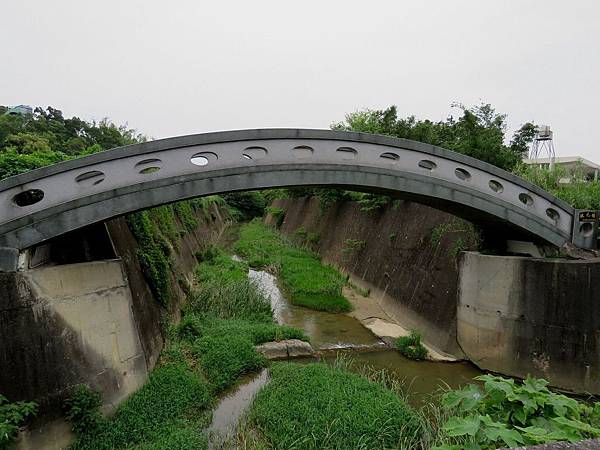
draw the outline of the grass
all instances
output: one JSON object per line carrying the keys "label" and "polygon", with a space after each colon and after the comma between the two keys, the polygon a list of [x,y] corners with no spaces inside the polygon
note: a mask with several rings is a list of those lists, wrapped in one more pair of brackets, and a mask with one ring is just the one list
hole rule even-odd
{"label": "grass", "polygon": [[342,294],[342,288],[345,282],[345,278],[331,266],[323,265],[316,254],[306,249],[295,246],[277,232],[258,221],[253,221],[241,227],[240,238],[234,247],[236,252],[246,258],[250,266],[268,269],[278,272],[278,276],[284,290],[292,304],[318,310],[332,312],[343,312],[351,310],[351,304]]}
{"label": "grass", "polygon": [[[199,423],[198,412],[208,407],[212,400],[208,383],[200,377],[184,361],[174,364],[168,364],[157,369],[151,374],[147,383],[120,406],[112,419],[104,421],[97,432],[85,434],[73,445],[72,449],[104,449],[125,448],[135,445],[145,448],[184,448],[189,449],[206,448],[206,441],[201,432],[204,424]],[[167,447],[167,441],[174,440],[168,437],[176,436],[180,443],[177,447]],[[187,436],[185,440],[181,439],[183,435]]]}
{"label": "grass", "polygon": [[209,445],[204,430],[209,425],[210,410],[219,392],[235,384],[240,376],[266,366],[268,361],[255,350],[254,346],[264,342],[290,338],[307,339],[301,330],[274,324],[269,301],[256,285],[247,279],[248,265],[234,261],[222,251],[211,247],[197,256],[202,260],[196,272],[196,285],[184,310],[181,322],[169,330],[168,339],[158,365],[145,385],[120,405],[114,417],[107,419],[98,416],[97,403],[87,397],[71,402],[83,407],[76,411],[79,425],[98,422],[92,429],[79,426],[80,436],[73,449],[144,449],[148,450],[171,449],[204,449]]}
{"label": "grass", "polygon": [[278,363],[270,369],[271,381],[257,395],[248,415],[248,423],[258,434],[268,448],[307,449],[329,448],[334,449],[364,449],[396,447],[404,436],[418,437],[420,428],[419,418],[396,393],[359,375],[328,365],[315,363],[304,365]]}

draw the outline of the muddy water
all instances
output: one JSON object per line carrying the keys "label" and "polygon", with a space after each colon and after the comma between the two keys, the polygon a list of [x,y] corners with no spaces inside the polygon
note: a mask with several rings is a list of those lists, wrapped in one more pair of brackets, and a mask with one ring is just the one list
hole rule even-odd
{"label": "muddy water", "polygon": [[344,314],[336,314],[316,311],[292,305],[284,298],[276,283],[276,277],[264,271],[249,270],[249,278],[257,283],[270,300],[275,320],[280,324],[287,325],[302,329],[309,336],[311,343],[315,349],[323,350],[338,349],[359,349],[380,348],[386,345],[376,337],[357,320]]}

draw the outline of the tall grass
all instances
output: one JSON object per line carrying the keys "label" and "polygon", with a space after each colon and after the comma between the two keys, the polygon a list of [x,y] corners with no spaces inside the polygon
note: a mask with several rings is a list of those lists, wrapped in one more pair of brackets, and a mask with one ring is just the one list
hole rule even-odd
{"label": "tall grass", "polygon": [[292,304],[318,310],[333,312],[342,312],[351,310],[351,304],[342,294],[342,288],[345,282],[345,278],[333,268],[322,264],[317,254],[305,248],[296,247],[277,232],[258,221],[253,221],[241,228],[239,241],[235,245],[235,251],[246,258],[251,266],[265,268],[277,272],[285,292]]}
{"label": "tall grass", "polygon": [[419,418],[406,403],[392,391],[359,375],[324,364],[316,363],[301,365],[280,362],[271,368],[271,381],[257,395],[248,416],[248,421],[270,448],[303,449],[364,449],[396,447],[404,435],[418,437],[420,430]]}
{"label": "tall grass", "polygon": [[[184,363],[166,365],[157,369],[151,374],[147,383],[120,406],[112,419],[106,421],[99,427],[99,431],[94,430],[84,435],[73,445],[72,449],[88,449],[93,450],[124,448],[139,444],[143,448],[185,448],[189,449],[206,448],[206,441],[201,431],[205,424],[201,423],[201,416],[197,413],[208,407],[212,400],[208,384]],[[160,443],[171,442],[175,439],[181,441],[182,435],[187,438],[177,447],[168,447]]]}

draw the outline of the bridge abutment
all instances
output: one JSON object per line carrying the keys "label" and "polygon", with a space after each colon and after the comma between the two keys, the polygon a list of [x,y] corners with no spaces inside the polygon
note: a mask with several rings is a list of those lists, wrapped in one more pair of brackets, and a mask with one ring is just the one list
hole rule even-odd
{"label": "bridge abutment", "polygon": [[483,369],[523,378],[530,375],[547,379],[555,386],[579,393],[600,393],[600,291],[596,285],[600,277],[600,259],[583,261],[505,256],[484,255],[476,252],[466,252],[461,255],[457,312],[457,335],[458,341],[467,358]]}

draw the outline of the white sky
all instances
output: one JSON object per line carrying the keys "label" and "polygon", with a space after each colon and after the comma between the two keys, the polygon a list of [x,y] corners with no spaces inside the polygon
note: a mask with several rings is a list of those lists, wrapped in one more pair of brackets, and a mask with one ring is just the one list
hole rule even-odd
{"label": "white sky", "polygon": [[358,108],[383,108],[396,103],[401,116],[413,114],[420,118],[443,119],[452,112],[450,104],[455,101],[470,105],[485,101],[508,115],[511,131],[525,121],[551,125],[555,133],[555,146],[559,155],[580,155],[600,163],[596,134],[600,105],[600,3],[596,0],[495,0],[378,1],[330,0],[277,1],[107,0],[0,0],[0,104],[51,105],[85,119],[109,118],[155,138],[215,130],[267,127],[301,127],[324,128]]}

